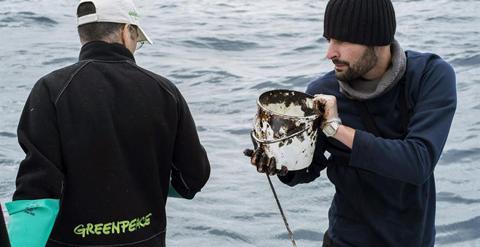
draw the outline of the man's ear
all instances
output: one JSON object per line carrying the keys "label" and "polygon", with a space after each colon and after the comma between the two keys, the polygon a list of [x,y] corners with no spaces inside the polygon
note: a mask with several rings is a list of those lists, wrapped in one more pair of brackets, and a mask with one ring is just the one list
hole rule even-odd
{"label": "man's ear", "polygon": [[126,40],[131,39],[131,35],[129,31],[129,24],[125,24],[122,29],[121,32],[121,34],[122,44],[126,45]]}

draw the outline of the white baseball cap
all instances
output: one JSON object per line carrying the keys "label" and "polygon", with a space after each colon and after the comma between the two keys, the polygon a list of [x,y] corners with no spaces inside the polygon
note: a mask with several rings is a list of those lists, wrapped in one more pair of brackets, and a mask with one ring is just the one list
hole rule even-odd
{"label": "white baseball cap", "polygon": [[129,24],[137,26],[139,31],[139,36],[136,42],[141,42],[145,41],[151,44],[153,43],[149,37],[146,34],[139,24],[139,15],[134,4],[133,0],[80,0],[77,6],[77,10],[80,4],[87,2],[91,2],[95,7],[95,13],[94,13],[79,17],[77,17],[77,26],[89,23],[100,22],[108,22]]}

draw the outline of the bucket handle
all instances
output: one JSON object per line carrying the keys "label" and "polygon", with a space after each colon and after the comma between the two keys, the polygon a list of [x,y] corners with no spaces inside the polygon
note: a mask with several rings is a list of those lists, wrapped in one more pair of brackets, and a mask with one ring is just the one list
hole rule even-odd
{"label": "bucket handle", "polygon": [[257,142],[263,144],[271,144],[283,141],[291,138],[301,134],[307,130],[306,127],[305,129],[298,131],[288,136],[281,138],[277,140],[261,140],[256,137],[254,133],[254,130],[251,131],[251,137]]}

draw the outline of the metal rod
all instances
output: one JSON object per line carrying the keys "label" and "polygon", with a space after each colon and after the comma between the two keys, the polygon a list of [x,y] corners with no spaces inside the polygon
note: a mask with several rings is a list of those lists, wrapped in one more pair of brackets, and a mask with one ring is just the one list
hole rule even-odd
{"label": "metal rod", "polygon": [[280,203],[275,190],[271,181],[270,177],[266,172],[266,175],[272,191],[278,207],[282,217],[285,225],[287,229],[289,237],[292,242],[292,246],[297,247],[296,243],[294,239],[293,233],[290,229],[289,225],[286,218]]}

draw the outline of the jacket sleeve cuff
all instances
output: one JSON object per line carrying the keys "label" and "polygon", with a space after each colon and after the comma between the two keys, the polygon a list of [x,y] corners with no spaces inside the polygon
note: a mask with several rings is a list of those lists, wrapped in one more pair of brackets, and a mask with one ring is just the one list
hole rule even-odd
{"label": "jacket sleeve cuff", "polygon": [[357,130],[356,129],[352,147],[350,160],[349,165],[350,166],[361,168],[365,168],[367,166],[372,162],[371,155],[373,152],[372,148],[375,136],[367,132],[361,130]]}
{"label": "jacket sleeve cuff", "polygon": [[12,247],[23,246],[45,246],[49,237],[59,210],[59,199],[38,199],[36,200],[20,200],[9,202],[5,204],[10,217],[9,216],[8,230]]}
{"label": "jacket sleeve cuff", "polygon": [[196,192],[191,191],[182,180],[181,178],[174,179],[172,178],[171,182],[171,186],[174,190],[179,196],[180,198],[189,199],[193,199],[196,193]]}

